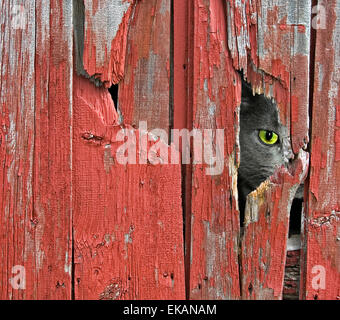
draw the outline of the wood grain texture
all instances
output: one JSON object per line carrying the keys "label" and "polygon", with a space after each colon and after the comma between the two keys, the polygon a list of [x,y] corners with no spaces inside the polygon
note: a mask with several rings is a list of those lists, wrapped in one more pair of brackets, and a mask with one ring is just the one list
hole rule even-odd
{"label": "wood grain texture", "polygon": [[[295,155],[296,161],[301,161],[304,174],[309,163],[306,155],[300,160],[298,154],[307,147],[309,123],[309,103],[308,99],[309,87],[309,69],[310,29],[311,1],[275,1],[259,0],[245,2],[227,1],[226,8],[228,19],[228,48],[233,59],[233,64],[236,69],[242,70],[246,79],[251,82],[254,91],[265,94],[275,99],[279,109],[280,120],[287,128],[290,134],[292,149]],[[239,263],[243,266],[240,271],[241,283],[241,293],[243,299],[281,299],[283,286],[286,243],[288,236],[289,213],[295,188],[307,174],[301,175],[291,163],[289,170],[289,174],[281,180],[280,186],[273,186],[270,182],[259,187],[258,191],[254,192],[247,203],[246,216],[254,215],[258,218],[246,221],[246,227],[241,238],[241,255]],[[269,211],[271,219],[265,218]]]}
{"label": "wood grain texture", "polygon": [[170,34],[170,0],[151,0],[137,2],[134,13],[129,25],[127,45],[127,56],[125,62],[125,74],[124,78],[119,85],[119,104],[118,106],[122,120],[126,124],[130,124],[133,126],[138,126],[140,121],[147,121],[148,129],[160,128],[169,132],[170,124]]}
{"label": "wood grain texture", "polygon": [[[192,17],[193,9],[192,2],[179,0],[174,0],[173,3],[173,39],[173,74],[174,78],[173,85],[173,128],[180,130],[185,129],[192,130],[192,83],[193,80],[192,75],[193,69],[191,56],[189,58],[189,52],[192,52],[193,40],[194,35],[193,30],[193,22]],[[190,298],[190,271],[191,225],[190,221],[191,209],[191,204],[192,168],[191,164],[184,164],[182,167],[182,204],[184,220],[184,227],[185,265],[185,278],[186,298]],[[182,155],[183,147],[180,140],[179,149]]]}
{"label": "wood grain texture", "polygon": [[[311,154],[311,164],[309,188],[306,206],[306,215],[304,223],[305,236],[303,252],[304,256],[302,272],[303,278],[301,284],[304,289],[301,293],[301,298],[308,299],[340,299],[340,158],[340,67],[339,43],[340,25],[340,0],[324,1],[326,17],[326,29],[316,29],[315,75],[314,82],[312,117]],[[321,270],[325,271],[324,278]]]}
{"label": "wood grain texture", "polygon": [[[12,274],[12,268],[17,265],[26,265],[25,256],[31,256],[33,247],[29,248],[26,239],[32,239],[30,224],[33,207],[33,179],[32,175],[33,161],[32,157],[34,141],[34,91],[30,91],[34,86],[34,28],[28,29],[26,25],[30,25],[35,18],[32,11],[22,29],[15,29],[12,25],[12,7],[8,1],[1,1],[1,8],[1,53],[1,89],[0,94],[1,98],[0,129],[1,134],[0,153],[1,164],[0,177],[2,185],[0,191],[1,225],[0,229],[1,235],[1,282],[0,286],[1,294],[1,299],[23,299],[27,292],[23,290],[14,290],[9,281],[16,274]],[[34,9],[35,2],[30,0],[26,8]],[[24,83],[23,79],[29,79],[28,83]],[[30,258],[28,263],[33,264]],[[31,277],[35,276],[33,271]],[[22,4],[17,2],[18,6]]]}
{"label": "wood grain texture", "polygon": [[[137,159],[137,164],[120,165],[116,158],[117,150],[122,143],[115,139],[122,127],[133,132],[133,126],[138,129],[139,121],[144,120],[149,130],[157,128],[169,130],[170,32],[170,1],[160,1],[140,1],[133,8],[133,17],[129,20],[123,15],[117,35],[120,30],[127,35],[127,52],[111,53],[105,61],[110,61],[111,66],[119,65],[123,70],[119,76],[125,75],[119,85],[118,105],[119,117],[108,91],[105,88],[106,84],[98,88],[82,77],[76,76],[74,84],[74,120],[75,124],[73,145],[74,159],[73,184],[75,192],[74,201],[75,299],[185,299],[184,277],[183,222],[181,203],[181,164],[154,166],[144,159],[140,165],[138,160],[149,151],[143,148]],[[85,21],[94,21],[86,32],[90,35],[85,37],[83,61],[85,66],[91,66],[90,75],[101,69],[101,62],[93,59],[93,52],[86,38],[95,40],[97,51],[113,36],[103,33],[98,40],[97,25],[93,16],[95,11],[85,4]],[[101,19],[110,19],[109,8],[113,4],[108,2],[102,5]],[[163,147],[170,152],[175,149],[163,143]],[[137,135],[136,148],[140,146],[139,136]],[[120,39],[114,43],[120,45]]]}
{"label": "wood grain texture", "polygon": [[178,129],[186,128],[190,129],[192,125],[191,121],[192,117],[188,116],[190,111],[188,98],[189,94],[190,81],[188,71],[190,67],[189,62],[188,51],[191,44],[190,41],[191,24],[189,21],[189,10],[191,3],[179,0],[174,0],[174,7],[173,12],[174,18],[174,42],[173,65],[174,79],[173,96],[174,100],[173,111],[173,128]]}
{"label": "wood grain texture", "polygon": [[[117,143],[110,149],[110,144],[118,130],[118,116],[109,93],[105,88],[108,83],[117,81],[122,76],[125,53],[115,51],[100,60],[89,58],[88,45],[94,40],[98,45],[99,55],[103,53],[102,41],[111,39],[111,33],[99,38],[91,38],[98,31],[97,10],[101,10],[101,17],[105,16],[105,4],[95,2],[90,10],[86,1],[84,8],[88,21],[95,21],[83,29],[89,38],[85,37],[86,51],[82,46],[81,32],[75,33],[76,47],[76,66],[83,57],[86,62],[80,61],[90,73],[84,77],[95,77],[93,82],[73,73],[73,21],[77,29],[82,22],[78,2],[56,0],[42,3],[27,1],[24,8],[27,13],[27,24],[17,30],[6,22],[11,20],[11,7],[7,1],[1,1],[2,12],[8,12],[2,18],[1,43],[4,53],[1,57],[1,178],[3,185],[1,192],[2,227],[1,232],[1,260],[4,270],[1,274],[1,296],[5,299],[71,299],[74,285],[74,298],[103,299],[184,299],[183,225],[181,206],[181,178],[179,165],[157,166],[144,164],[125,167],[113,162]],[[25,290],[16,290],[11,287],[9,281],[17,273],[11,269],[16,265],[24,266],[26,271]],[[123,15],[115,40],[127,28],[127,17]],[[112,73],[102,74],[98,81],[95,75],[104,68],[111,69]],[[169,96],[168,81],[167,77],[163,96]],[[92,82],[105,84],[98,89]],[[106,17],[110,17],[111,10],[107,10]],[[165,149],[174,149],[164,144]]]}
{"label": "wood grain texture", "polygon": [[228,47],[233,58],[235,68],[243,71],[245,76],[252,84],[255,91],[276,98],[280,111],[280,120],[291,131],[292,146],[294,153],[298,154],[300,148],[306,148],[308,141],[308,131],[309,125],[308,118],[309,66],[310,33],[311,27],[311,0],[300,1],[260,0],[241,2],[227,0],[226,4],[228,17]]}
{"label": "wood grain texture", "polygon": [[[197,0],[193,1],[192,14],[194,32],[192,50],[189,54],[192,62],[192,127],[198,129],[223,129],[223,142],[217,143],[215,135],[213,142],[214,157],[217,149],[223,152],[222,167],[222,172],[216,175],[207,175],[207,169],[210,165],[193,163],[192,167],[191,204],[191,212],[187,212],[186,222],[191,226],[190,232],[187,236],[187,245],[190,267],[190,276],[189,299],[238,299],[240,295],[238,272],[238,251],[239,219],[237,210],[236,189],[236,176],[237,150],[235,146],[237,122],[238,117],[236,107],[240,102],[240,79],[233,68],[231,58],[226,47],[226,17],[222,1]],[[200,150],[195,149],[193,153],[193,162]]]}
{"label": "wood grain texture", "polygon": [[[35,283],[40,292],[39,299],[71,299],[72,245],[71,225],[72,221],[72,145],[72,102],[73,46],[72,3],[59,0],[37,5],[41,25],[35,41],[42,47],[37,48],[36,64],[36,114],[35,139],[34,174],[34,209],[33,222],[36,228],[36,248],[40,247],[43,264],[40,274]],[[45,61],[47,52],[50,56],[49,60]],[[46,28],[55,32],[46,32]],[[46,15],[50,17],[46,20]]]}
{"label": "wood grain texture", "polygon": [[[283,287],[291,203],[298,185],[309,175],[305,183],[300,294],[301,299],[340,299],[340,58],[339,54],[340,0],[324,1],[326,29],[316,29],[315,64],[310,69],[311,55],[311,0],[196,0],[185,2],[177,0],[43,0],[0,0],[0,181],[0,299],[99,299],[104,300],[139,299],[281,299]],[[240,70],[256,92],[275,98],[279,107],[280,121],[288,128],[294,157],[287,169],[281,168],[248,197],[243,231],[240,226],[237,198],[237,169],[240,160],[238,139],[241,81]],[[146,132],[148,143],[137,129],[141,120],[147,121],[148,131],[158,127],[168,133],[173,129],[223,130],[223,143],[213,139],[213,153],[223,151],[223,173],[208,175],[209,164],[164,164],[182,151]],[[117,141],[117,134],[122,131],[136,137],[129,142],[137,151],[136,164],[120,164],[116,157],[123,141]],[[154,165],[145,157],[155,143],[166,153],[162,158],[163,164]],[[24,288],[19,289],[11,282],[19,272],[14,266],[25,267]],[[118,103],[116,107],[107,89],[113,84],[119,85]],[[191,147],[193,161],[208,144],[202,144],[202,150]]]}
{"label": "wood grain texture", "polygon": [[289,217],[291,205],[296,191],[300,184],[306,177],[308,169],[308,154],[302,150],[292,166],[292,172],[282,169],[268,180],[260,185],[258,189],[254,191],[248,196],[245,215],[245,220],[244,233],[242,237],[242,252],[241,263],[242,269],[241,273],[242,297],[244,299],[265,300],[282,299],[285,264],[287,246],[286,242],[289,228]]}
{"label": "wood grain texture", "polygon": [[[2,53],[1,70],[1,112],[0,116],[1,130],[1,188],[0,192],[1,210],[1,299],[69,299],[71,295],[71,163],[72,98],[70,87],[72,80],[72,3],[54,0],[42,3],[33,1],[2,1],[1,42]],[[12,266],[23,266],[25,270],[25,289],[13,288],[9,281],[17,272],[12,273]],[[14,27],[15,17],[12,16],[14,5],[22,6],[23,18],[22,23]]]}
{"label": "wood grain texture", "polygon": [[133,11],[135,0],[127,1],[117,0],[113,1],[103,0],[98,0],[92,1],[86,0],[79,4],[84,7],[83,44],[84,44],[83,55],[83,66],[84,70],[88,76],[93,77],[103,83],[106,87],[110,87],[112,83],[117,83],[123,78],[126,53],[127,35],[130,17]]}
{"label": "wood grain texture", "polygon": [[[123,143],[116,140],[117,133],[124,127],[117,125],[117,115],[107,89],[97,88],[86,79],[75,77],[74,88],[74,164],[73,168],[74,210],[75,299],[185,299],[184,276],[183,239],[183,225],[181,205],[181,165],[167,165],[139,164],[139,159],[149,151],[153,143],[149,142],[146,149],[139,150],[140,145],[138,134],[133,143],[138,151],[137,164],[121,165],[117,159],[117,150]],[[136,132],[131,126],[125,126],[125,131]],[[163,144],[169,151],[174,148]]]}

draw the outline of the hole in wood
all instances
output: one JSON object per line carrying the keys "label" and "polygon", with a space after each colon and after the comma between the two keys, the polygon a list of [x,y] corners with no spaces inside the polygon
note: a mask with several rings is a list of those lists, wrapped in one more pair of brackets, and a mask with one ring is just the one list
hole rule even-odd
{"label": "hole in wood", "polygon": [[293,237],[295,235],[300,235],[301,231],[301,221],[302,215],[303,199],[301,198],[294,198],[292,205],[290,214],[289,233],[289,238]]}
{"label": "hole in wood", "polygon": [[[258,188],[262,182],[263,182],[273,174],[277,168],[283,165],[288,166],[293,156],[290,144],[288,129],[279,122],[279,111],[276,102],[262,94],[253,94],[251,85],[242,80],[242,97],[240,109],[240,129],[239,133],[240,153],[240,165],[238,171],[238,188],[240,215],[241,235],[244,226],[245,210],[247,195]],[[303,203],[303,185],[301,185],[298,190],[291,208],[289,230],[283,295],[283,299],[296,300],[299,298],[300,265],[301,231],[301,223]],[[270,214],[269,208],[266,212],[267,221],[269,221],[271,212]],[[250,295],[253,289],[251,284],[248,288]]]}
{"label": "hole in wood", "polygon": [[298,189],[294,199],[292,205],[290,213],[289,230],[289,235],[287,245],[287,250],[285,270],[283,292],[283,300],[299,300],[300,270],[301,242],[301,225],[303,209],[303,183]]}
{"label": "hole in wood", "polygon": [[248,194],[255,190],[281,166],[287,166],[289,160],[293,155],[291,149],[288,131],[286,127],[281,124],[279,118],[279,109],[274,99],[267,97],[263,94],[254,94],[250,84],[242,79],[242,96],[240,110],[240,128],[239,133],[240,155],[240,165],[238,171],[238,188],[241,228],[244,224],[244,213],[246,201]]}
{"label": "hole in wood", "polygon": [[111,96],[114,103],[114,105],[117,112],[118,109],[118,84],[113,84],[108,90]]}

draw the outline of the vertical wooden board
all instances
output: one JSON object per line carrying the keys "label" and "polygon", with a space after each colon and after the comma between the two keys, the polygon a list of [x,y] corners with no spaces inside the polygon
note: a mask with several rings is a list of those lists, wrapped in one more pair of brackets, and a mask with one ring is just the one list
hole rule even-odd
{"label": "vertical wooden board", "polygon": [[[193,128],[202,130],[211,129],[214,133],[213,143],[214,157],[217,149],[224,154],[221,160],[222,171],[215,175],[208,175],[206,170],[210,167],[205,163],[192,165],[191,213],[188,212],[186,220],[191,226],[190,234],[187,235],[190,270],[189,299],[238,299],[240,295],[238,261],[239,218],[237,209],[236,186],[237,177],[236,172],[237,154],[236,143],[237,114],[236,107],[240,102],[240,79],[233,68],[231,59],[226,48],[226,20],[223,1],[195,0],[192,5],[194,29],[194,36],[192,50],[188,55],[192,57],[193,93],[192,99],[193,113]],[[216,137],[217,133],[216,129],[224,130],[222,134],[223,141],[217,142]],[[193,158],[199,155],[200,150],[193,149]]]}
{"label": "vertical wooden board", "polygon": [[[90,76],[94,76],[101,69],[99,79],[104,80],[103,75],[113,73],[112,83],[123,78],[119,85],[119,95],[118,100],[119,118],[108,91],[103,87],[97,88],[82,77],[75,77],[74,86],[74,110],[73,185],[75,192],[74,201],[75,299],[181,299],[185,298],[181,195],[180,165],[170,165],[152,166],[146,161],[142,164],[120,165],[115,158],[117,149],[121,143],[114,140],[120,128],[118,122],[125,126],[126,130],[134,130],[129,124],[138,125],[138,120],[146,120],[148,129],[157,128],[169,129],[169,109],[170,1],[138,1],[131,16],[132,5],[121,19],[121,23],[114,39],[115,51],[105,56],[106,63],[102,68],[102,63],[93,58],[96,51],[102,54],[107,42],[112,40],[112,34],[106,33],[99,35],[96,14],[98,6],[94,9],[89,1],[84,4],[84,43],[78,33],[77,59],[80,58]],[[114,7],[112,2],[101,1],[101,19],[110,19],[109,11]],[[126,34],[128,34],[126,57],[124,51],[115,50]],[[77,14],[75,22],[81,26],[81,17]],[[89,44],[95,40],[96,48]],[[168,151],[173,148],[163,145]],[[104,86],[108,86],[109,82],[104,82]],[[118,16],[122,11],[118,8]],[[125,70],[121,69],[125,62]]]}
{"label": "vertical wooden board", "polygon": [[308,120],[309,66],[310,33],[311,27],[311,0],[295,0],[291,1],[269,0],[260,0],[241,2],[227,0],[228,30],[228,47],[233,58],[234,66],[238,69],[243,70],[245,76],[252,84],[255,91],[264,93],[269,96],[275,97],[280,110],[280,121],[287,126],[291,134],[293,152],[297,155],[300,148],[306,148],[308,141],[308,134],[309,124]]}
{"label": "vertical wooden board", "polygon": [[[287,127],[290,137],[293,151],[297,162],[301,162],[304,173],[308,164],[308,158],[305,154],[299,161],[301,149],[306,148],[308,141],[308,108],[310,25],[311,1],[277,1],[257,0],[244,2],[227,1],[226,6],[228,21],[228,48],[233,59],[234,67],[243,71],[245,78],[251,82],[254,91],[275,98],[278,106],[281,123]],[[279,182],[287,185],[274,186],[270,183],[259,187],[252,195],[247,203],[246,216],[247,225],[241,237],[241,258],[240,262],[242,266],[240,271],[242,298],[247,299],[280,299],[283,286],[286,244],[288,236],[289,213],[296,186],[303,180],[305,175],[295,169],[291,163],[287,171]],[[269,219],[264,219],[268,208],[273,216]],[[272,236],[273,230],[280,230],[275,235],[275,240]],[[250,217],[254,214],[258,218],[254,220]]]}
{"label": "vertical wooden board", "polygon": [[[173,128],[179,130],[185,129],[192,130],[192,102],[190,98],[192,90],[192,58],[188,52],[192,52],[193,38],[192,7],[192,2],[179,0],[174,0],[173,3]],[[191,227],[190,222],[187,218],[191,213],[191,197],[192,169],[191,164],[186,164],[182,166],[182,203],[184,222],[184,227],[185,263],[185,276],[186,298],[189,298],[190,278],[190,253],[191,241],[190,233]],[[182,144],[179,140],[179,150],[182,156]]]}
{"label": "vertical wooden board", "polygon": [[35,231],[36,254],[41,260],[41,266],[37,277],[38,299],[71,299],[72,283],[72,236],[71,232],[72,218],[72,91],[73,65],[73,34],[72,13],[73,5],[71,1],[51,0],[52,1],[37,4],[36,10],[39,15],[38,26],[36,37],[37,52],[36,57],[36,111],[34,167],[34,201],[33,224]]}
{"label": "vertical wooden board", "polygon": [[174,31],[173,38],[174,38],[173,45],[173,61],[174,79],[173,96],[174,100],[173,121],[173,129],[179,129],[188,128],[188,118],[191,120],[188,116],[189,109],[188,106],[188,94],[189,79],[188,75],[189,63],[188,50],[190,45],[189,41],[189,8],[192,5],[188,2],[178,0],[173,0],[173,10],[174,22],[173,27]]}
{"label": "vertical wooden board", "polygon": [[[71,131],[71,92],[72,56],[72,4],[61,1],[45,1],[43,5],[34,1],[13,1],[9,7],[9,2],[2,2],[1,12],[8,15],[5,20],[2,42],[4,53],[1,63],[2,72],[1,79],[1,118],[4,147],[1,151],[2,164],[1,217],[2,275],[1,294],[3,299],[71,299],[71,236],[70,232],[71,214]],[[16,265],[25,267],[25,290],[15,289],[8,279],[17,275],[18,270],[11,270]],[[24,24],[13,28],[14,19],[9,15],[17,4],[22,10]],[[50,35],[50,25],[54,32]]]}
{"label": "vertical wooden board", "polygon": [[339,45],[340,23],[340,0],[331,0],[324,3],[320,11],[323,15],[318,17],[325,25],[325,29],[321,29],[322,23],[316,31],[315,70],[312,115],[311,156],[311,166],[308,196],[306,206],[306,216],[304,222],[305,238],[303,250],[304,254],[302,273],[303,273],[301,298],[308,299],[340,299],[340,157],[340,50]]}
{"label": "vertical wooden board", "polygon": [[308,169],[308,153],[301,151],[290,172],[283,168],[268,180],[262,184],[248,196],[245,215],[244,234],[242,237],[242,255],[241,260],[242,266],[241,277],[241,285],[242,299],[264,300],[269,299],[282,299],[282,295],[286,254],[286,241],[288,233],[289,223],[289,215],[292,202],[297,189],[302,180],[306,177]]}
{"label": "vertical wooden board", "polygon": [[18,289],[17,282],[12,285],[10,281],[17,273],[23,275],[24,270],[16,270],[16,266],[25,267],[27,274],[34,275],[36,271],[32,269],[27,257],[32,249],[29,242],[31,235],[30,220],[32,213],[32,195],[33,191],[32,180],[34,133],[34,56],[35,52],[34,41],[35,28],[34,27],[35,15],[34,11],[35,1],[27,1],[24,5],[24,1],[1,1],[1,80],[0,85],[1,106],[0,121],[1,139],[0,154],[1,164],[0,177],[2,185],[0,191],[1,229],[1,276],[0,281],[1,299],[22,299],[30,295],[35,285],[27,282],[25,286],[28,290]]}
{"label": "vertical wooden board", "polygon": [[[97,88],[87,80],[77,76],[74,82],[74,136],[73,156],[74,219],[75,299],[102,299],[106,300],[127,299],[185,299],[184,279],[183,226],[181,203],[181,165],[153,165],[149,163],[139,164],[139,155],[136,164],[120,165],[117,156],[117,150],[123,143],[116,140],[117,134],[123,127],[117,125],[117,114],[108,91],[102,88]],[[125,126],[125,131],[136,132],[131,126]],[[136,147],[139,154],[139,136],[136,135]],[[169,152],[175,148],[162,144]],[[141,149],[141,156],[148,150]]]}
{"label": "vertical wooden board", "polygon": [[[75,0],[79,9],[82,8],[84,16],[83,23],[83,43],[84,47],[82,52],[83,68],[80,72],[85,76],[93,77],[103,83],[106,87],[110,87],[112,83],[118,83],[123,77],[126,52],[127,34],[130,17],[134,7],[134,0],[117,0],[113,1],[109,0],[97,0],[93,1],[87,0]],[[77,15],[81,12],[74,12]]]}
{"label": "vertical wooden board", "polygon": [[119,85],[119,101],[118,106],[121,118],[124,123],[138,126],[140,121],[147,121],[149,129],[158,128],[169,130],[171,125],[170,116],[170,52],[170,0],[150,0],[137,2],[134,12],[133,17],[130,21],[128,35],[124,78]]}

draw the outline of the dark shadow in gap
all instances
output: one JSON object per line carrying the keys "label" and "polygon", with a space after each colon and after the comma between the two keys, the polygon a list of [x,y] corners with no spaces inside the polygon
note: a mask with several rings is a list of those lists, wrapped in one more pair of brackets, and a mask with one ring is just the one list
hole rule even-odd
{"label": "dark shadow in gap", "polygon": [[301,252],[301,234],[302,230],[301,226],[303,207],[304,204],[303,199],[303,190],[304,184],[300,185],[300,186],[295,198],[294,199],[291,207],[289,225],[289,233],[287,245],[287,250],[285,270],[284,278],[283,295],[283,300],[299,300],[300,282],[300,272],[301,266],[300,262]]}
{"label": "dark shadow in gap", "polygon": [[118,110],[118,84],[113,84],[108,90],[111,96],[114,103],[114,105],[117,112]]}

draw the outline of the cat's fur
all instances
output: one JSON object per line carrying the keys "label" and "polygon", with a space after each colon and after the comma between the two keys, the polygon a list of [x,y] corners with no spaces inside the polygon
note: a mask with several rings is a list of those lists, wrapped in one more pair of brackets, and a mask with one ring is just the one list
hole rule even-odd
{"label": "cat's fur", "polygon": [[[240,109],[240,133],[239,137],[240,147],[240,166],[238,172],[238,180],[239,202],[241,217],[241,221],[243,221],[245,204],[246,198],[249,193],[254,190],[264,181],[273,174],[276,168],[287,164],[293,155],[290,145],[289,135],[287,129],[280,123],[278,111],[276,104],[272,99],[266,97],[262,94],[257,94],[253,95],[252,90],[248,84],[243,81],[242,86],[242,101]],[[266,130],[275,132],[279,137],[278,142],[272,145],[267,145],[262,142],[259,137],[259,130]]]}

